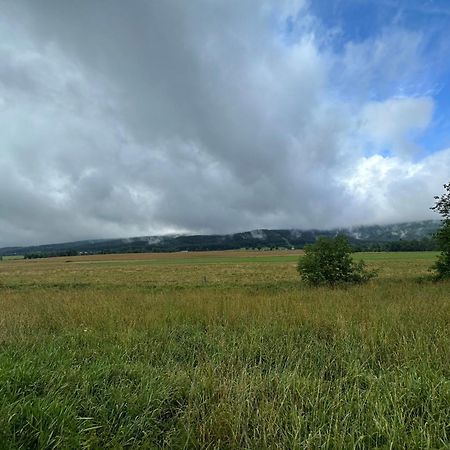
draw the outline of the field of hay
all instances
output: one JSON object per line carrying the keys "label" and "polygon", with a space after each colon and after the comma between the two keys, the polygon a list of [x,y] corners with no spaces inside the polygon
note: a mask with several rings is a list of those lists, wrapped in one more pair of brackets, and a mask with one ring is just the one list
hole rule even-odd
{"label": "field of hay", "polygon": [[426,276],[436,253],[359,254],[370,266],[380,269],[379,277],[364,286],[336,289],[310,288],[301,284],[295,268],[300,252],[234,252],[110,255],[0,261],[0,448],[299,448],[450,448],[450,283],[432,283]]}

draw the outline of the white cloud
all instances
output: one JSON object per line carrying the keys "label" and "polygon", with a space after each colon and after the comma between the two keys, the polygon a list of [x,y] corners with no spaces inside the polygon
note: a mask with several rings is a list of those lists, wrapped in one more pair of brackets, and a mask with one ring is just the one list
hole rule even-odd
{"label": "white cloud", "polygon": [[366,105],[362,112],[362,132],[366,134],[368,138],[372,143],[377,144],[381,147],[387,147],[392,150],[397,154],[401,154],[407,156],[416,149],[413,139],[413,134],[427,129],[431,122],[434,108],[434,103],[432,98],[428,97],[412,98],[405,97],[403,98],[391,98],[387,100],[379,102],[371,102]]}
{"label": "white cloud", "polygon": [[384,157],[380,155],[375,155],[358,160],[353,172],[342,179],[342,183],[355,201],[354,206],[362,212],[366,211],[372,221],[379,223],[391,223],[407,220],[420,220],[424,218],[437,218],[429,209],[433,203],[432,196],[440,191],[440,187],[448,181],[450,164],[450,148],[431,155],[418,162],[407,161],[400,157]]}

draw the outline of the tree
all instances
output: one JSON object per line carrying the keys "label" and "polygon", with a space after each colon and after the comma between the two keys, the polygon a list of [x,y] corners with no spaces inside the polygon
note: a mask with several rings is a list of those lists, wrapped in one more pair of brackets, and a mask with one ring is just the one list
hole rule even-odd
{"label": "tree", "polygon": [[338,284],[355,283],[363,283],[376,276],[376,272],[367,270],[365,264],[362,260],[358,262],[353,261],[351,254],[352,250],[346,237],[342,235],[339,235],[334,238],[329,238],[321,237],[313,244],[305,246],[305,255],[299,259],[298,266],[298,271],[302,279],[309,284],[314,286],[323,285],[334,286]]}
{"label": "tree", "polygon": [[434,197],[436,201],[434,206],[431,209],[442,215],[442,225],[435,235],[437,241],[441,252],[432,268],[435,270],[436,278],[441,279],[446,279],[450,278],[450,183],[444,184],[444,188],[447,192],[439,196]]}

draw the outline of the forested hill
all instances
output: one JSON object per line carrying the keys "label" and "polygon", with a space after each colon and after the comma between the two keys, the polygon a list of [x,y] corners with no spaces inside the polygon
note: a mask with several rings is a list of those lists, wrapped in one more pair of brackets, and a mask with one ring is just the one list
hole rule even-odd
{"label": "forested hill", "polygon": [[293,229],[271,230],[263,229],[224,235],[184,235],[136,237],[123,239],[108,239],[80,241],[67,243],[22,247],[9,247],[0,249],[0,256],[19,255],[46,256],[69,255],[83,253],[163,252],[180,251],[198,251],[236,249],[301,248],[306,244],[314,242],[319,236],[334,236],[339,233],[347,235],[355,250],[391,251],[406,250],[433,250],[435,245],[431,237],[439,226],[440,221],[430,221],[411,222],[389,225],[361,226],[343,229],[323,230],[305,230]]}

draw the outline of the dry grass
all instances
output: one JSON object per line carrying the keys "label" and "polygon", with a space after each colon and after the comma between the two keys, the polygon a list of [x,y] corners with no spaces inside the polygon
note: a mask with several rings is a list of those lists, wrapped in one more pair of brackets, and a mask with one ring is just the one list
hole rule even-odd
{"label": "dry grass", "polygon": [[380,278],[367,285],[346,289],[310,289],[299,283],[294,261],[286,262],[284,254],[263,263],[252,261],[263,252],[196,255],[197,263],[191,261],[191,254],[174,255],[175,263],[164,263],[168,255],[151,255],[150,261],[162,259],[161,263],[131,260],[124,257],[69,258],[33,261],[2,261],[0,270],[0,448],[333,448],[450,448],[450,283],[432,283],[423,278],[434,254],[363,255],[371,266],[381,268]]}

